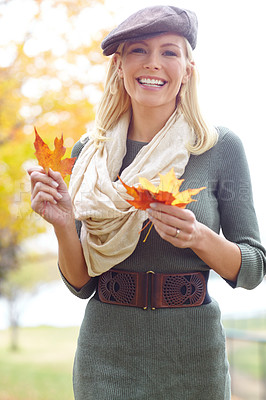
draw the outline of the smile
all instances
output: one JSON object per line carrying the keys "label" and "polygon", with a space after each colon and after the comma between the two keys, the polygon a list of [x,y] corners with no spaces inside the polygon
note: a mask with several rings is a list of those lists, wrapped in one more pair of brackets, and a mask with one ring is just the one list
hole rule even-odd
{"label": "smile", "polygon": [[165,85],[166,83],[167,82],[159,79],[143,78],[138,78],[137,81],[142,85],[152,87],[161,87]]}

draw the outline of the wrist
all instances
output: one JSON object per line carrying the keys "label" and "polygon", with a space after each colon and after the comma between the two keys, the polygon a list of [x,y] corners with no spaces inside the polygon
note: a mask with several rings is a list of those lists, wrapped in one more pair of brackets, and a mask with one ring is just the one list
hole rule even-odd
{"label": "wrist", "polygon": [[73,232],[76,232],[76,228],[74,215],[67,215],[64,219],[63,223],[61,220],[60,224],[55,224],[53,225],[54,231],[57,237],[68,234],[72,235]]}
{"label": "wrist", "polygon": [[204,251],[206,248],[206,243],[208,249],[208,232],[209,228],[203,224],[199,222],[197,222],[197,232],[196,237],[192,246],[191,247],[192,250],[196,253]]}

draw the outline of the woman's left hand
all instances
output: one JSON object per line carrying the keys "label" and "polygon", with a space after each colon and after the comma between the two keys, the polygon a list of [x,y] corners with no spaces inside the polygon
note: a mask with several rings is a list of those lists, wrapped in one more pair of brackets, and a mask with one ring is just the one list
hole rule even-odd
{"label": "woman's left hand", "polygon": [[193,212],[189,210],[176,207],[178,206],[167,205],[160,203],[152,203],[151,207],[148,211],[149,217],[158,233],[163,239],[180,248],[193,248],[197,246],[201,236],[201,224],[197,221]]}
{"label": "woman's left hand", "polygon": [[157,232],[162,238],[178,248],[190,248],[206,265],[215,270],[218,274],[224,278],[235,282],[239,272],[241,264],[241,252],[239,246],[235,243],[229,241],[198,221],[191,210],[178,208],[177,206],[166,205],[161,203],[152,203],[151,207],[148,211],[150,220],[152,221]]}

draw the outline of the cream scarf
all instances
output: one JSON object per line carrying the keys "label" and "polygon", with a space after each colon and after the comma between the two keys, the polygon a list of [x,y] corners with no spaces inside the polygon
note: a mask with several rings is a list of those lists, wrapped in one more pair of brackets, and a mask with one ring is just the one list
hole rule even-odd
{"label": "cream scarf", "polygon": [[[147,215],[145,211],[137,210],[125,200],[131,198],[117,178],[126,152],[127,133],[130,120],[130,113],[128,112],[121,117],[114,128],[107,132],[107,140],[101,148],[97,149],[91,139],[86,143],[73,169],[70,184],[70,190],[76,219],[82,220],[81,241],[85,258],[88,268],[88,272],[91,277],[99,275],[126,259],[134,251],[139,239],[139,232]],[[193,132],[182,115],[175,111],[164,126],[147,145],[143,146],[131,164],[121,173],[121,179],[129,186],[138,184],[138,177],[145,177],[156,185],[160,184],[158,173],[166,174],[173,166],[177,178],[183,174],[189,158],[189,153],[185,145],[193,139]]]}

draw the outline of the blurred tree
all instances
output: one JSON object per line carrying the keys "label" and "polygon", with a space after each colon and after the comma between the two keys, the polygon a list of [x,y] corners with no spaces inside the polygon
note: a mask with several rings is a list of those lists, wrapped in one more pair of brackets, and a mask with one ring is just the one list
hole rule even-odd
{"label": "blurred tree", "polygon": [[19,267],[18,250],[25,239],[45,229],[45,225],[41,218],[31,212],[29,183],[25,170],[28,164],[37,163],[34,159],[33,134],[33,125],[37,127],[39,133],[52,149],[54,137],[63,134],[68,157],[74,143],[87,129],[88,125],[94,118],[95,105],[98,101],[102,88],[102,83],[105,71],[105,60],[101,54],[99,45],[106,29],[111,29],[112,17],[104,21],[102,28],[100,15],[105,13],[103,0],[30,0],[23,2],[16,0],[0,0],[0,195],[0,292],[8,271]]}
{"label": "blurred tree", "polygon": [[20,256],[20,268],[16,270],[9,270],[7,273],[7,278],[2,284],[2,292],[8,303],[8,317],[10,329],[10,349],[14,351],[19,348],[19,339],[18,335],[20,318],[27,306],[29,298],[33,296],[43,282],[44,280],[46,282],[58,279],[58,273],[54,267],[58,257],[53,253],[40,256],[40,254],[33,252],[28,252]]}

